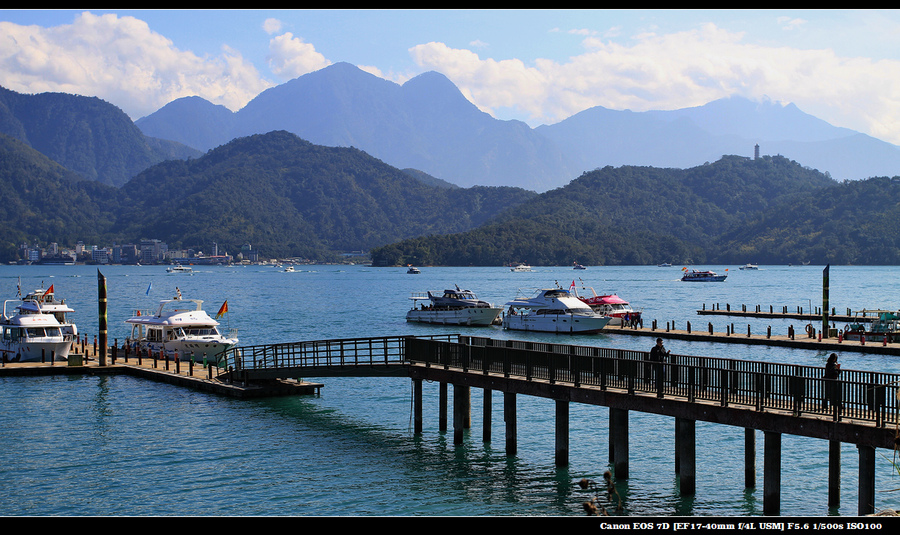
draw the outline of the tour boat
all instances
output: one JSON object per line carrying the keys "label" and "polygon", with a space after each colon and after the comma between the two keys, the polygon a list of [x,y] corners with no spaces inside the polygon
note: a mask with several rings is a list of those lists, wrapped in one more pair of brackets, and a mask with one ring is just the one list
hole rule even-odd
{"label": "tour boat", "polygon": [[518,297],[506,304],[508,309],[503,318],[503,327],[509,330],[532,331],[577,334],[599,333],[609,322],[611,318],[598,313],[566,290],[559,288],[536,289],[532,297]]}
{"label": "tour boat", "polygon": [[688,271],[687,268],[683,268],[684,274],[681,280],[687,282],[720,282],[725,280],[728,274],[719,275],[712,271],[702,271],[694,270]]}
{"label": "tour boat", "polygon": [[[177,355],[179,359],[186,361],[191,358],[196,362],[215,362],[217,355],[237,345],[236,328],[227,337],[221,334],[218,329],[219,323],[202,310],[202,300],[181,298],[180,291],[176,290],[177,294],[173,299],[162,300],[156,312],[136,310],[132,317],[125,321],[133,328],[130,335],[125,342],[133,351],[140,351],[145,356],[150,350],[155,357],[162,352],[172,359]],[[227,301],[217,316],[227,312]]]}
{"label": "tour boat", "polygon": [[[42,289],[30,293],[23,299],[5,300],[0,325],[0,351],[3,361],[14,362],[35,362],[67,359],[72,344],[77,336],[77,327],[67,319],[67,314],[74,311],[63,301],[55,300],[53,292],[53,285],[46,291]],[[15,313],[7,314],[7,305],[19,301]]]}
{"label": "tour boat", "polygon": [[420,274],[421,272],[419,269],[413,266],[409,265],[408,267],[407,274]]}
{"label": "tour boat", "polygon": [[[502,312],[502,307],[497,307],[486,301],[480,300],[471,290],[462,290],[456,285],[456,289],[445,289],[443,295],[439,296],[433,294],[429,291],[424,294],[414,294],[410,298],[413,302],[413,306],[406,316],[407,321],[434,324],[478,326],[492,325]],[[428,304],[418,304],[419,301],[428,301]]]}
{"label": "tour boat", "polygon": [[759,269],[757,265],[750,263],[749,263],[740,267],[739,269],[744,270],[757,270]]}
{"label": "tour boat", "polygon": [[528,265],[523,263],[521,263],[511,268],[512,273],[513,272],[530,272],[532,271],[531,266]]}
{"label": "tour boat", "polygon": [[[627,315],[629,320],[639,321],[642,313],[643,312],[634,310],[628,302],[615,294],[598,295],[592,287],[581,286],[581,294],[576,288],[573,281],[570,291],[579,299],[590,307],[596,312],[611,318],[609,325],[622,325]],[[590,295],[586,294],[589,289]]]}

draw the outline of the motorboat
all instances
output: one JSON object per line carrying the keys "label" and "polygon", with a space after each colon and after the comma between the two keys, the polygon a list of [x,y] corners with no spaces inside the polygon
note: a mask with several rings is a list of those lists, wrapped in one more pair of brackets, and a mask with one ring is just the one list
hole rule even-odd
{"label": "motorboat", "polygon": [[503,328],[511,330],[548,332],[574,334],[598,333],[610,322],[611,318],[598,313],[567,290],[558,288],[536,289],[531,297],[517,297],[505,304],[508,308],[503,318]]}
{"label": "motorboat", "polygon": [[167,273],[192,273],[193,271],[191,267],[180,264],[176,264],[167,268]]}
{"label": "motorboat", "polygon": [[658,267],[672,267],[672,264],[670,263],[662,263],[658,264]]}
{"label": "motorboat", "polygon": [[293,265],[289,265],[282,271],[287,272],[295,272]]}
{"label": "motorboat", "polygon": [[413,308],[407,312],[406,318],[408,322],[414,322],[434,324],[480,326],[491,325],[497,320],[503,309],[486,301],[478,299],[475,293],[469,290],[462,290],[457,285],[455,289],[445,289],[442,295],[436,295],[431,292],[413,294],[410,298],[413,302]]}
{"label": "motorboat", "polygon": [[855,313],[854,321],[846,325],[842,332],[843,339],[855,341],[884,342],[892,343],[900,341],[900,311],[895,311],[872,309],[863,309]]}
{"label": "motorboat", "polygon": [[409,265],[408,267],[407,274],[420,274],[421,272],[419,269],[413,266]]}
{"label": "motorboat", "polygon": [[[203,300],[182,298],[180,291],[176,290],[176,295],[173,299],[161,300],[156,312],[137,310],[126,322],[133,329],[125,342],[131,350],[147,354],[149,350],[155,356],[161,353],[172,358],[177,357],[184,360],[192,358],[196,362],[204,361],[210,363],[217,361],[217,355],[237,345],[238,341],[236,329],[231,330],[227,337],[218,331],[219,322],[202,309]],[[217,317],[227,312],[227,301],[222,307]]]}
{"label": "motorboat", "polygon": [[[46,360],[66,360],[70,350],[77,337],[77,328],[66,316],[73,311],[65,302],[55,299],[52,285],[46,291],[42,289],[29,293],[22,299],[5,300],[0,321],[0,350],[3,362],[40,362]],[[18,302],[14,312],[7,313],[8,304]]]}
{"label": "motorboat", "polygon": [[707,271],[692,270],[688,271],[687,268],[683,268],[684,273],[681,280],[685,282],[721,282],[725,280],[728,274],[719,275],[712,271],[707,270]]}
{"label": "motorboat", "polygon": [[580,291],[576,288],[573,280],[573,283],[569,290],[580,300],[586,304],[596,312],[611,318],[609,325],[621,326],[627,316],[629,321],[640,321],[642,311],[635,310],[627,301],[615,294],[598,295],[593,287],[582,286]]}
{"label": "motorboat", "polygon": [[744,270],[759,270],[758,265],[750,263],[749,263],[740,267],[739,269]]}
{"label": "motorboat", "polygon": [[578,270],[585,270],[586,268],[586,267],[576,262],[575,261],[573,268],[573,269]]}
{"label": "motorboat", "polygon": [[510,269],[513,272],[532,272],[532,268],[528,265],[523,263],[520,263]]}

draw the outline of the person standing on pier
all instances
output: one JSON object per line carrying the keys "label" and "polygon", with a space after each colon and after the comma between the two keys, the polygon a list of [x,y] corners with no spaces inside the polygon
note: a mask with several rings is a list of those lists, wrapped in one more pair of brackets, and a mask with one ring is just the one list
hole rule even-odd
{"label": "person standing on pier", "polygon": [[830,402],[834,400],[835,404],[841,406],[840,393],[840,384],[838,380],[841,372],[840,365],[837,361],[838,357],[836,353],[832,353],[827,359],[824,372],[825,384],[825,398],[823,406],[827,408]]}
{"label": "person standing on pier", "polygon": [[645,380],[649,383],[652,373],[655,377],[657,386],[657,389],[661,388],[663,381],[663,369],[662,364],[666,359],[670,352],[664,347],[662,338],[657,338],[655,346],[650,351],[648,356],[650,363],[645,369]]}

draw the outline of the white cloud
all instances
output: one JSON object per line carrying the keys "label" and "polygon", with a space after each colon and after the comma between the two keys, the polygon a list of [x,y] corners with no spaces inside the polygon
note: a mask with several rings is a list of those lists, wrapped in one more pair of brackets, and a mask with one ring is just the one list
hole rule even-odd
{"label": "white cloud", "polygon": [[270,40],[268,62],[270,68],[274,74],[283,80],[289,80],[310,72],[323,68],[331,64],[322,54],[316,51],[313,45],[305,42],[300,38],[294,37],[292,33],[288,32]]}
{"label": "white cloud", "polygon": [[36,93],[54,91],[97,97],[119,106],[134,119],[152,112],[176,98],[195,95],[236,110],[271,84],[262,79],[253,65],[243,59],[238,52],[224,46],[220,57],[200,57],[191,52],[177,49],[170,40],[152,31],[145,22],[129,16],[121,17],[111,14],[99,16],[86,12],[76,17],[72,24],[48,28],[0,22],[0,77],[5,88],[24,93]]}
{"label": "white cloud", "polygon": [[262,27],[265,32],[270,35],[280,32],[282,30],[283,24],[280,20],[273,18],[267,18],[263,23]]}
{"label": "white cloud", "polygon": [[862,58],[842,58],[829,49],[809,50],[759,46],[742,42],[743,34],[728,32],[709,23],[695,30],[666,34],[646,34],[634,37],[630,45],[619,44],[588,36],[584,41],[586,52],[563,63],[540,59],[529,65],[517,60],[498,61],[480,57],[472,51],[456,49],[434,42],[418,45],[410,49],[411,58],[423,69],[440,71],[447,76],[477,105],[487,112],[508,108],[528,117],[531,123],[554,123],[592,106],[639,111],[697,106],[734,94],[756,99],[769,95],[774,99],[796,103],[801,109],[834,124],[855,129],[900,145],[900,62],[892,60],[875,61]]}

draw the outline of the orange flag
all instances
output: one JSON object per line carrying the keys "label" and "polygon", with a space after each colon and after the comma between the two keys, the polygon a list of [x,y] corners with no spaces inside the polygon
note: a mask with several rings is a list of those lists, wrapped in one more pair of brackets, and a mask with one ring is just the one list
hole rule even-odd
{"label": "orange flag", "polygon": [[219,310],[216,316],[216,319],[218,319],[226,313],[228,312],[228,310],[227,299],[222,305]]}

